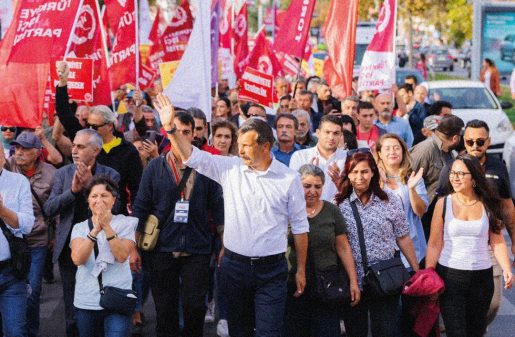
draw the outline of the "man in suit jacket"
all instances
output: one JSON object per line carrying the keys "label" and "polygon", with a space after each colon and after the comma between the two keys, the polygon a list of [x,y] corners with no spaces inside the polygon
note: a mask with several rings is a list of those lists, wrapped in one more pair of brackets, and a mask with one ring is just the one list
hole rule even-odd
{"label": "man in suit jacket", "polygon": [[89,129],[84,129],[77,132],[72,145],[72,153],[73,163],[59,169],[56,173],[50,196],[44,207],[47,215],[52,216],[59,215],[60,220],[56,228],[56,240],[53,255],[53,263],[58,262],[63,286],[63,296],[65,304],[66,327],[67,337],[78,336],[75,325],[73,305],[76,267],[71,260],[71,251],[69,246],[71,230],[74,224],[82,222],[88,218],[88,206],[86,198],[82,194],[84,188],[93,176],[106,175],[118,183],[120,178],[119,174],[113,169],[96,163],[96,159],[102,148],[102,139],[96,131]]}

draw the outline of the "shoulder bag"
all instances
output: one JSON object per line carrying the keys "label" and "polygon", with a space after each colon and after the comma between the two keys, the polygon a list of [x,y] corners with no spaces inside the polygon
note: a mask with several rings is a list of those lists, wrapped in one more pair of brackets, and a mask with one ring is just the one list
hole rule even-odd
{"label": "shoulder bag", "polygon": [[[131,289],[124,289],[108,286],[103,286],[102,279],[102,272],[97,276],[100,292],[100,301],[99,305],[107,311],[129,316],[133,313],[137,303],[137,296],[135,291]],[[94,256],[96,261],[98,254],[98,246],[96,242],[94,244]],[[88,219],[88,225],[91,232],[93,226],[91,218]]]}
{"label": "shoulder bag", "polygon": [[[157,243],[159,236],[160,231],[170,222],[170,218],[173,216],[174,210],[173,206],[166,222],[162,224],[159,223],[159,219],[154,215],[150,214],[145,224],[144,232],[142,233],[140,241],[138,243],[139,248],[145,251],[152,251],[155,247]],[[178,187],[177,194],[173,202],[174,204],[178,199],[185,186],[193,168],[187,167],[180,182]],[[166,166],[166,159],[164,164]]]}
{"label": "shoulder bag", "polygon": [[14,235],[7,227],[3,219],[0,218],[0,227],[2,231],[8,242],[11,255],[9,262],[11,270],[15,277],[21,280],[25,280],[29,272],[31,265],[31,253],[27,241],[25,237],[21,238]]}
{"label": "shoulder bag", "polygon": [[356,223],[364,272],[363,283],[363,288],[365,292],[375,297],[382,297],[400,294],[405,283],[409,280],[410,276],[397,253],[393,258],[381,261],[368,267],[368,261],[365,243],[363,228],[360,216],[354,201],[350,203]]}

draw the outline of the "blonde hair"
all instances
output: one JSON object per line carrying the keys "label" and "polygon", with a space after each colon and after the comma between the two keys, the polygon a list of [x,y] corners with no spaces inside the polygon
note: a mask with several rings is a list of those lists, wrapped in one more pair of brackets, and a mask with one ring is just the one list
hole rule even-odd
{"label": "blonde hair", "polygon": [[394,139],[398,141],[402,149],[402,160],[400,165],[399,176],[401,183],[406,184],[409,176],[412,170],[410,161],[410,157],[406,143],[402,139],[401,137],[396,134],[391,133],[387,133],[380,137],[376,145],[377,154],[378,154],[377,162],[378,166],[386,172],[386,169],[384,163],[381,158],[380,153],[384,140],[389,139]]}

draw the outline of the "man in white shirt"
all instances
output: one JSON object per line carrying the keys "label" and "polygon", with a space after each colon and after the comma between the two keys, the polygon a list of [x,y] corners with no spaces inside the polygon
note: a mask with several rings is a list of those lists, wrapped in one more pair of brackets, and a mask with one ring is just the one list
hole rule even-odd
{"label": "man in white shirt", "polygon": [[223,235],[224,253],[220,263],[222,282],[227,299],[227,316],[229,327],[229,334],[233,337],[279,337],[281,334],[287,288],[287,263],[285,257],[287,246],[288,224],[293,234],[297,253],[296,296],[303,295],[305,284],[305,269],[307,249],[307,233],[309,229],[302,186],[298,175],[271,156],[270,150],[274,142],[272,130],[263,120],[251,118],[240,127],[238,139],[238,149],[240,158],[234,157],[215,156],[195,148],[176,135],[176,128],[173,123],[175,113],[172,105],[167,97],[161,94],[157,96],[155,107],[159,112],[161,121],[171,143],[186,165],[221,184],[224,194],[225,227]]}
{"label": "man in white shirt", "polygon": [[[289,167],[297,171],[303,164],[313,164],[321,168],[328,178],[329,168],[333,165],[337,165],[341,172],[344,168],[346,157],[346,151],[338,148],[339,141],[342,136],[342,124],[338,116],[332,115],[327,115],[321,118],[319,127],[316,132],[318,139],[317,146],[295,152],[291,158]],[[332,179],[326,179],[321,197],[323,200],[332,201],[337,192],[337,188]]]}

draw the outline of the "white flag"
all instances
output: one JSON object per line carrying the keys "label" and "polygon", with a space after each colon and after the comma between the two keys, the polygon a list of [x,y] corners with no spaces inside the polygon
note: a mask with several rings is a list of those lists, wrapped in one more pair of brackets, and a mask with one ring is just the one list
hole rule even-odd
{"label": "white flag", "polygon": [[199,5],[197,14],[189,42],[183,55],[173,78],[169,85],[164,89],[164,93],[170,97],[173,105],[179,107],[186,109],[193,107],[201,109],[206,115],[208,121],[211,121],[211,66],[210,11],[211,1],[199,1]]}
{"label": "white flag", "polygon": [[150,45],[151,43],[148,37],[151,29],[152,24],[152,20],[151,20],[148,0],[140,0],[139,3],[139,40],[140,44],[146,45]]}

